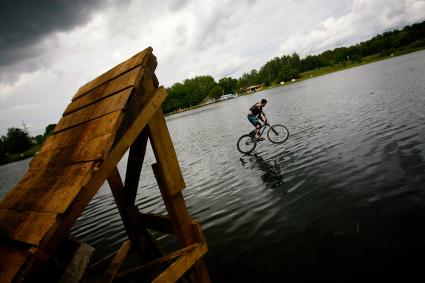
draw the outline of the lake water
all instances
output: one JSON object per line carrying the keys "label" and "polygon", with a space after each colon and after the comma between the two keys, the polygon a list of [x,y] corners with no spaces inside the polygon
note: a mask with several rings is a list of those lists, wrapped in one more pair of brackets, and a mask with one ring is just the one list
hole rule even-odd
{"label": "lake water", "polygon": [[[424,277],[423,258],[425,246],[425,52],[422,51],[354,68],[301,82],[214,104],[168,117],[167,122],[187,186],[184,193],[190,215],[201,223],[209,245],[206,261],[213,282],[292,282],[326,280],[335,282],[383,280],[403,281],[418,275]],[[96,246],[99,258],[115,249],[126,237],[109,188],[104,185],[71,230],[75,237]],[[265,109],[271,124],[282,123],[288,127],[291,137],[280,146],[266,141],[260,142],[252,156],[244,156],[237,151],[236,142],[239,136],[251,130],[246,114],[249,107],[263,97],[270,101]],[[164,208],[150,165],[155,161],[149,149],[143,170],[137,200],[141,212],[164,213]],[[29,160],[0,166],[0,196],[16,183],[27,168]],[[159,237],[164,246],[171,246],[171,237]],[[123,176],[126,163],[125,159],[118,165]]]}

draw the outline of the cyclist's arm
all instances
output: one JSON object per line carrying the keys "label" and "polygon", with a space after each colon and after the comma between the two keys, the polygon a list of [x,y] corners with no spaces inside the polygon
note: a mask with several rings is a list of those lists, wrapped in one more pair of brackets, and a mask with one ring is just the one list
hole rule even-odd
{"label": "cyclist's arm", "polygon": [[267,123],[267,119],[264,112],[262,111],[261,110],[260,117],[261,121],[264,121],[262,122]]}

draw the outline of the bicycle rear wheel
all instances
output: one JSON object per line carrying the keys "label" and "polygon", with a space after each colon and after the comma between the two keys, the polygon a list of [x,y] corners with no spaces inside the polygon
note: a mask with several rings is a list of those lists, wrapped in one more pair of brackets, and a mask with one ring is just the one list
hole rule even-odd
{"label": "bicycle rear wheel", "polygon": [[245,154],[249,154],[254,150],[256,146],[256,142],[254,142],[251,135],[247,134],[240,137],[237,142],[237,148],[241,153]]}
{"label": "bicycle rear wheel", "polygon": [[289,135],[289,131],[288,130],[285,126],[277,124],[272,126],[271,126],[267,133],[267,136],[269,140],[273,143],[275,143],[279,144],[284,142],[288,139]]}

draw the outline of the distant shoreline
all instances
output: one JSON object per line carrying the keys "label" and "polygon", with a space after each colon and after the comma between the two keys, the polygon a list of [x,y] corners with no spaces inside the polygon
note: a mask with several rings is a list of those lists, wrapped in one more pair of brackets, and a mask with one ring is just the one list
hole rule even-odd
{"label": "distant shoreline", "polygon": [[[248,93],[244,93],[238,94],[238,97],[248,95],[273,88],[282,87],[313,78],[356,67],[372,63],[397,57],[416,52],[425,50],[425,47],[420,47],[413,50],[403,50],[398,53],[391,55],[385,56],[381,56],[378,54],[373,55],[362,58],[362,62],[349,62],[345,65],[341,63],[330,66],[324,67],[316,70],[304,72],[300,74],[301,76],[300,78],[294,81],[285,82],[284,84],[277,84],[271,85],[267,87],[263,87],[256,92]],[[32,157],[37,154],[41,147],[41,145],[36,145],[24,153],[19,154],[15,154],[9,158],[8,162],[1,164],[0,166],[4,165],[25,159]],[[186,108],[184,108],[178,111],[168,113],[163,115],[166,117],[170,116],[202,107],[212,104],[221,102],[223,101],[215,101],[207,103],[200,104]]]}
{"label": "distant shoreline", "polygon": [[[341,63],[330,66],[323,67],[316,70],[308,71],[300,73],[300,78],[293,81],[286,82],[283,84],[277,84],[271,85],[267,87],[263,87],[255,92],[238,94],[238,97],[248,95],[262,91],[274,88],[282,87],[302,81],[317,77],[322,76],[336,72],[368,64],[401,56],[425,50],[425,47],[419,47],[418,49],[402,51],[392,55],[385,56],[381,56],[378,54],[372,55],[362,58],[362,62],[350,62],[345,65]],[[215,103],[222,102],[220,101],[216,101],[214,102],[200,104],[186,108],[184,108],[178,111],[172,112],[165,114],[165,116],[170,116],[184,112]]]}

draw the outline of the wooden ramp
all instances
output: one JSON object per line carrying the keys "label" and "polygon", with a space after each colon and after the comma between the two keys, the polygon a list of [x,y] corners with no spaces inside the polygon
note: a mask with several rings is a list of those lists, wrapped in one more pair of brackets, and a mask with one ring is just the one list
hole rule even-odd
{"label": "wooden ramp", "polygon": [[[34,282],[39,280],[49,261],[68,237],[69,230],[103,183],[107,180],[111,188],[129,238],[115,254],[94,266],[111,263],[101,278],[101,282],[111,282],[116,276],[120,277],[143,271],[155,282],[175,282],[187,271],[192,282],[209,282],[208,272],[202,258],[208,248],[198,223],[193,222],[187,211],[182,192],[185,185],[161,108],[166,95],[165,89],[159,86],[154,72],[157,63],[150,47],[79,88],[54,130],[53,135],[46,141],[38,155],[31,161],[28,171],[13,189],[0,201],[0,282]],[[135,200],[148,139],[152,146],[157,162],[152,165],[168,214],[165,216],[141,213],[135,205]],[[163,255],[147,229],[175,234],[181,249],[168,255]],[[129,251],[137,251],[142,265],[131,270],[120,271],[120,267]],[[126,175],[123,182],[116,167],[122,157],[130,149]]]}

